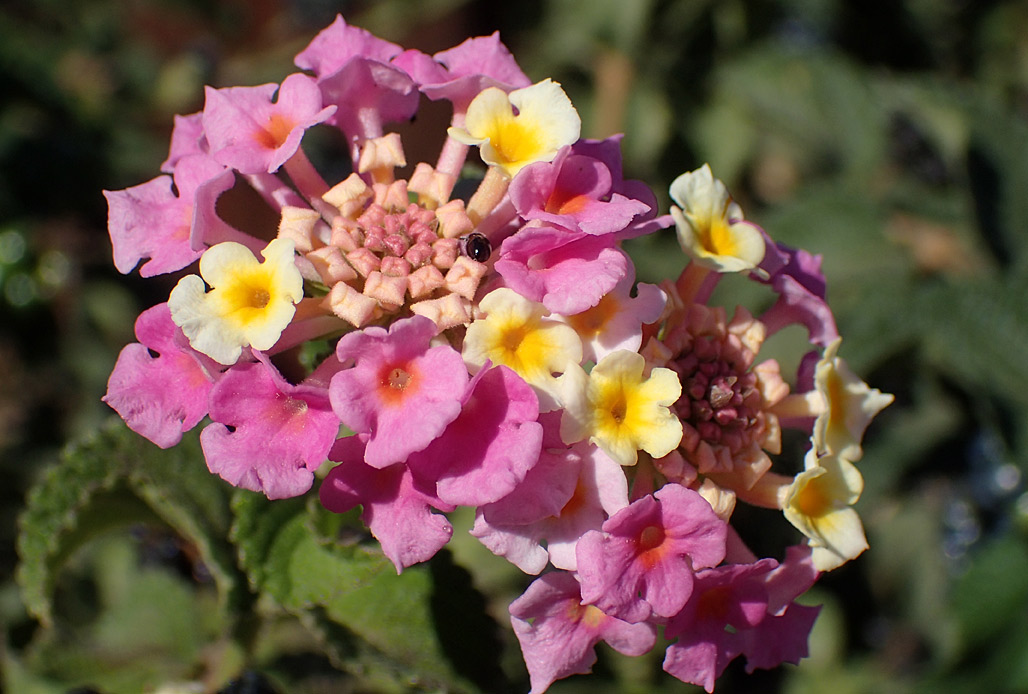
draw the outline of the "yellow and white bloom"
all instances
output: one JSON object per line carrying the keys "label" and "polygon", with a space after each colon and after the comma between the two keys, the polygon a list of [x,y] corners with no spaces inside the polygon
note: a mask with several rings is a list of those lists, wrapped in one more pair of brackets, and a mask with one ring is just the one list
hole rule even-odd
{"label": "yellow and white bloom", "polygon": [[840,337],[827,346],[824,355],[815,368],[815,389],[822,399],[824,408],[815,421],[813,432],[814,447],[821,455],[831,453],[851,461],[858,461],[862,456],[861,440],[868,425],[879,412],[893,402],[894,396],[872,388],[855,375],[837,354],[841,341]]}
{"label": "yellow and white bloom", "polygon": [[570,444],[587,438],[620,464],[628,466],[636,464],[638,451],[643,450],[655,458],[663,457],[677,448],[682,439],[683,429],[680,419],[669,409],[681,397],[681,385],[676,372],[666,368],[654,368],[648,377],[644,377],[645,359],[637,353],[620,349],[604,357],[588,374],[579,366],[571,367],[561,378],[561,394],[564,407],[561,424],[561,436],[565,443]]}
{"label": "yellow and white bloom", "polygon": [[482,297],[479,307],[485,315],[475,320],[468,326],[461,355],[474,373],[489,360],[494,365],[505,365],[513,370],[535,389],[540,399],[540,410],[546,412],[557,408],[557,381],[554,374],[562,373],[582,360],[582,343],[576,332],[569,326],[549,316],[549,312],[540,304],[530,301],[508,288],[499,288]]}
{"label": "yellow and white bloom", "polygon": [[181,279],[169,296],[168,304],[174,323],[180,327],[193,348],[222,364],[230,365],[237,361],[243,348],[248,346],[258,350],[267,350],[275,344],[294,315],[296,305],[303,297],[303,279],[294,262],[294,242],[287,239],[275,239],[261,252],[265,262],[260,262],[246,246],[232,242],[217,244],[204,253],[199,262],[200,276],[190,275]]}
{"label": "yellow and white bloom", "polygon": [[855,466],[844,458],[834,455],[817,456],[816,450],[808,451],[805,470],[797,475],[791,485],[783,490],[782,508],[786,519],[806,536],[811,547],[814,566],[820,571],[832,570],[861,554],[868,546],[860,518],[853,506],[858,500],[863,489],[863,478]]}
{"label": "yellow and white bloom", "polygon": [[708,165],[704,164],[702,168],[678,176],[670,185],[670,194],[677,206],[672,206],[670,212],[675,221],[680,247],[702,265],[722,273],[752,270],[762,261],[765,251],[764,240],[758,228],[743,221],[743,214],[739,205],[732,200],[723,182],[714,178]]}
{"label": "yellow and white bloom", "polygon": [[580,138],[581,120],[570,100],[557,82],[547,79],[533,85],[507,93],[496,87],[486,88],[472,100],[466,113],[464,128],[450,127],[448,132],[451,137],[467,145],[479,146],[482,159],[488,164],[499,168],[511,178],[523,167],[536,162],[551,161],[562,147],[572,144]]}

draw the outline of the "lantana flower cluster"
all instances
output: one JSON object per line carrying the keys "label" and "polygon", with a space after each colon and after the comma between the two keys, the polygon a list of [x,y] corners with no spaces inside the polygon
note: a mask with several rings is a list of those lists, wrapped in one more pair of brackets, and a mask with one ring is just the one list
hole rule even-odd
{"label": "lantana flower cluster", "polygon": [[[105,400],[133,430],[164,448],[198,425],[206,465],[229,484],[279,499],[307,494],[316,483],[323,507],[341,513],[355,508],[398,572],[432,557],[453,536],[448,514],[460,506],[475,508],[474,537],[535,579],[509,609],[535,694],[559,678],[590,671],[599,640],[630,656],[649,652],[664,633],[666,672],[710,690],[729,662],[742,655],[748,671],[802,659],[818,609],[795,602],[819,577],[860,554],[867,546],[855,503],[861,494],[861,438],[869,422],[892,398],[866,386],[843,362],[818,256],[777,244],[744,214],[707,166],[683,174],[670,185],[671,212],[661,215],[651,188],[623,177],[619,139],[583,140],[578,112],[557,82],[529,80],[494,33],[430,56],[380,39],[338,18],[295,57],[298,71],[277,84],[207,90],[203,111],[176,118],[164,174],[138,186],[106,193],[115,266],[147,277],[183,271],[167,301],[143,312],[111,375]],[[686,269],[674,280],[639,284],[621,241],[673,228],[677,231]],[[730,522],[739,502],[781,511],[799,541],[776,557],[756,557]],[[410,121],[423,98],[452,105],[449,130],[423,135],[442,144],[436,163],[408,162],[396,123]],[[219,216],[218,196],[239,187],[252,189],[280,217],[277,230],[238,229]],[[761,315],[709,305],[713,288],[725,274],[739,274],[764,285],[775,301]],[[794,323],[807,329],[811,350],[794,376],[758,354],[766,338]],[[305,136],[315,127],[339,136],[351,174],[326,181],[304,152]],[[786,426],[810,439],[805,461],[777,461]],[[480,162],[485,174],[467,199],[453,194],[466,165]]]}

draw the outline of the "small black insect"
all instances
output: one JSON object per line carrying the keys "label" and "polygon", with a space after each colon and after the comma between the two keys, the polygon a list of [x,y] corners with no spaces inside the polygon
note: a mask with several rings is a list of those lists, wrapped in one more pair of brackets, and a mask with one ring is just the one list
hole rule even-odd
{"label": "small black insect", "polygon": [[489,239],[483,234],[476,232],[472,232],[458,238],[460,252],[471,259],[481,263],[486,262],[490,257],[492,248]]}

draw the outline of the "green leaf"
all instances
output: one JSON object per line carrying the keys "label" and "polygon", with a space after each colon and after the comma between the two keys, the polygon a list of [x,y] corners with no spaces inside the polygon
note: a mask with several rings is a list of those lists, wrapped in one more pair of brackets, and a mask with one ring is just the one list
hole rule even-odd
{"label": "green leaf", "polygon": [[295,615],[326,640],[325,649],[339,666],[350,669],[371,667],[378,672],[391,672],[395,682],[407,682],[427,689],[444,686],[456,691],[473,690],[451,666],[439,635],[437,617],[432,608],[433,595],[439,589],[426,566],[407,567],[400,576],[378,547],[352,542],[327,543],[322,533],[333,524],[320,516],[328,513],[312,498],[306,504],[301,500],[269,502],[256,494],[239,491],[231,504],[237,517],[231,533],[252,586],[270,596],[281,607]]}
{"label": "green leaf", "polygon": [[960,626],[965,645],[971,647],[981,644],[1004,629],[1014,621],[1022,619],[1028,594],[1028,551],[1022,542],[1012,538],[991,543],[974,556],[971,565],[955,586],[951,599],[951,605]]}
{"label": "green leaf", "polygon": [[226,485],[206,470],[195,433],[186,437],[178,446],[164,451],[127,429],[120,420],[113,420],[86,441],[70,446],[30,491],[27,504],[19,520],[18,550],[21,559],[17,576],[28,611],[47,626],[52,622],[51,598],[58,571],[76,549],[103,532],[137,523],[167,524],[196,549],[217,584],[223,611],[242,598],[242,583],[234,566],[234,553],[227,541],[230,517]]}

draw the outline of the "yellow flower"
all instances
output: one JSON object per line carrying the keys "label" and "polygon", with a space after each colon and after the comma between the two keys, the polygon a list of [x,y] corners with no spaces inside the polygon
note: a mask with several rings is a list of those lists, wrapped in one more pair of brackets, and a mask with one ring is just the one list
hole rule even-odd
{"label": "yellow flower", "polygon": [[833,455],[818,457],[815,450],[808,451],[805,470],[797,475],[791,485],[784,490],[783,509],[785,517],[809,539],[814,566],[820,571],[827,571],[838,567],[862,553],[868,547],[859,515],[852,507],[858,500],[863,488],[863,478],[855,466],[843,458]]}
{"label": "yellow flower", "polygon": [[831,453],[853,461],[859,460],[863,454],[861,442],[864,431],[876,414],[893,402],[894,396],[871,388],[854,374],[837,354],[841,337],[830,344],[815,369],[815,388],[823,399],[824,410],[817,418],[814,425],[813,438],[815,448],[820,454]]}
{"label": "yellow flower", "polygon": [[[193,348],[222,364],[235,364],[244,346],[266,351],[275,344],[294,315],[295,305],[303,298],[303,280],[294,263],[294,245],[291,240],[275,239],[261,252],[265,262],[259,262],[250,250],[238,243],[228,242],[215,245],[206,251],[200,259],[200,276],[190,275],[182,278],[170,294],[168,304],[173,320],[183,331]],[[212,290],[206,291],[205,280]]]}
{"label": "yellow flower", "polygon": [[549,313],[542,305],[529,301],[509,288],[501,288],[488,293],[478,305],[485,316],[474,321],[468,326],[462,352],[465,361],[476,371],[488,360],[495,365],[505,365],[513,370],[535,389],[540,398],[540,411],[548,411],[557,408],[555,396],[557,385],[554,373],[562,373],[572,365],[576,365],[582,360],[582,347],[580,338],[570,326],[549,317]]}
{"label": "yellow flower", "polygon": [[588,374],[579,366],[571,367],[561,379],[561,396],[565,408],[561,423],[561,437],[569,444],[588,438],[621,465],[634,465],[637,460],[637,451],[642,450],[659,459],[675,450],[681,441],[683,430],[681,422],[669,409],[681,396],[681,385],[676,372],[665,368],[654,368],[648,378],[644,378],[645,360],[640,354],[620,349],[604,357]]}
{"label": "yellow flower", "polygon": [[763,259],[765,250],[763,237],[756,227],[743,221],[742,209],[730,197],[724,184],[713,177],[708,164],[699,169],[682,174],[671,183],[670,192],[672,198],[680,207],[672,206],[670,212],[675,221],[680,247],[702,265],[719,272],[739,272],[754,269]]}
{"label": "yellow flower", "polygon": [[569,99],[558,83],[548,80],[507,93],[496,87],[486,88],[474,98],[468,108],[463,129],[452,127],[448,130],[450,136],[465,144],[479,146],[483,161],[502,170],[510,177],[529,164],[553,159],[561,147],[572,144],[579,139],[581,127],[580,117]]}

